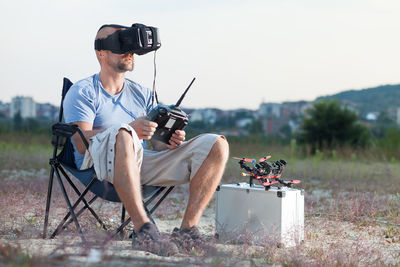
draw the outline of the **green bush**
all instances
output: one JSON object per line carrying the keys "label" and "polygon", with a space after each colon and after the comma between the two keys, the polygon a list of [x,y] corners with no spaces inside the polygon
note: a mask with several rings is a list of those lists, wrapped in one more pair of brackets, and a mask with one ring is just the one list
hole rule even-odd
{"label": "green bush", "polygon": [[389,128],[384,132],[384,136],[383,137],[376,140],[376,148],[378,152],[384,154],[387,160],[388,159],[396,158],[399,159],[400,157],[400,129],[398,128]]}
{"label": "green bush", "polygon": [[329,101],[325,101],[327,100],[314,103],[313,107],[308,110],[306,115],[302,122],[299,133],[297,137],[299,143],[311,146],[311,151],[313,154],[317,150],[331,149],[342,146],[365,147],[370,143],[370,135],[368,129],[358,121],[358,117],[356,113],[340,105],[337,100]]}

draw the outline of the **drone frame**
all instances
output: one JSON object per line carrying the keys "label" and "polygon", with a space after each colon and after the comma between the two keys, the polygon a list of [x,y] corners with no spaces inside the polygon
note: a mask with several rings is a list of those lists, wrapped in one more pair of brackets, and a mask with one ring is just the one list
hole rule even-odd
{"label": "drone frame", "polygon": [[[301,182],[300,180],[293,180],[285,181],[281,179],[282,171],[283,173],[284,166],[281,167],[278,174],[260,175],[259,176],[260,171],[257,167],[257,165],[255,159],[243,158],[233,157],[234,159],[238,159],[240,167],[248,172],[249,173],[242,172],[242,176],[250,176],[249,179],[249,185],[252,186],[254,185],[253,180],[255,179],[259,181],[265,188],[267,191],[270,187],[270,186],[278,182],[285,186],[290,187],[294,184],[297,184]],[[268,160],[272,156],[266,156],[262,158],[260,158],[258,162],[263,162]],[[246,162],[250,162],[253,164],[253,168],[250,168],[246,163]]]}

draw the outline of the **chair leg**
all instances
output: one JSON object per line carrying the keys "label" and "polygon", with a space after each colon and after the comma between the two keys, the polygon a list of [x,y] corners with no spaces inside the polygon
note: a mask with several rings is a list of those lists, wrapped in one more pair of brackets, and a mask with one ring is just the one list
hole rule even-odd
{"label": "chair leg", "polygon": [[[125,220],[126,210],[123,204],[122,203],[122,207],[121,220],[121,224],[123,224]],[[124,232],[122,228],[120,232],[120,237],[123,238],[124,236]]]}
{"label": "chair leg", "polygon": [[[147,205],[150,203],[146,202],[146,204],[144,201],[143,205],[144,203],[144,208],[147,215],[150,220],[153,224],[156,224],[150,212],[147,207]],[[129,238],[132,238],[133,236],[133,231],[129,236]]]}
{"label": "chair leg", "polygon": [[[111,239],[119,233],[123,236],[123,230],[127,224],[128,224],[131,222],[131,218],[129,217],[125,222],[125,214],[126,210],[123,204],[122,206],[121,224],[112,234],[111,234],[109,239]],[[147,215],[151,221],[151,222],[155,224],[155,222],[150,213],[148,209],[145,204],[146,203],[143,203]],[[132,238],[132,234],[131,235],[130,233],[129,238]]]}
{"label": "chair leg", "polygon": [[[53,238],[62,231],[67,228],[68,225],[73,222],[73,220],[72,218],[70,219],[66,222],[70,215],[70,212],[68,212],[63,219],[59,224],[56,229],[53,233],[50,238]],[[76,213],[76,217],[79,217],[87,207],[86,206],[82,208]],[[90,199],[88,203],[89,205],[93,203],[93,202],[99,197],[95,196],[91,199]],[[104,224],[101,224],[104,230],[108,230],[107,229]]]}
{"label": "chair leg", "polygon": [[127,225],[131,222],[131,218],[130,217],[125,221],[115,230],[109,235],[106,239],[103,244],[105,244],[109,241],[111,240],[127,226],[125,225]]}
{"label": "chair leg", "polygon": [[50,207],[51,201],[51,197],[53,184],[54,174],[54,167],[55,166],[51,165],[51,169],[50,174],[48,188],[46,206],[45,217],[44,224],[43,235],[43,239],[45,239],[47,235],[47,231],[49,214]]}
{"label": "chair leg", "polygon": [[66,202],[73,218],[77,229],[80,235],[83,242],[86,242],[82,231],[78,221],[76,217],[72,206],[68,197],[64,186],[61,179],[60,174],[59,174],[57,169],[55,169],[56,174],[57,178]]}
{"label": "chair leg", "polygon": [[147,206],[148,205],[156,198],[165,190],[165,187],[160,188],[153,196],[152,196],[146,201],[144,202],[144,206]]}
{"label": "chair leg", "polygon": [[[125,216],[125,210],[126,212],[124,205],[122,205],[122,209],[121,224],[110,236],[105,242],[105,243],[114,238],[118,233],[123,233],[122,232],[126,225],[127,225],[131,222],[131,218],[129,217],[126,221],[124,220]],[[151,221],[151,222],[155,224],[155,222],[151,215],[150,211],[148,210],[147,205],[152,201],[147,200],[149,201],[143,202],[143,204],[147,215]],[[129,238],[132,238],[132,232],[129,236]],[[156,194],[158,195],[159,193],[157,192]],[[160,191],[161,192],[163,189],[160,190]],[[150,199],[153,200],[154,198]],[[124,234],[120,234],[122,235]]]}
{"label": "chair leg", "polygon": [[[88,204],[85,198],[82,198],[82,202],[83,202],[85,206],[83,210],[86,208],[87,208],[99,223],[105,231],[106,230],[107,230],[104,223],[102,221],[95,212],[90,206],[90,204]],[[75,185],[71,180],[65,171],[61,168],[60,169],[61,173],[62,173],[73,189],[80,198],[81,194],[77,187]]]}
{"label": "chair leg", "polygon": [[121,222],[122,224],[125,220],[126,209],[125,208],[123,204],[122,205],[122,211],[121,218]]}
{"label": "chair leg", "polygon": [[153,224],[156,224],[154,220],[151,215],[150,211],[148,210],[147,206],[144,206],[144,208],[148,217]]}
{"label": "chair leg", "polygon": [[[175,187],[173,186],[171,187],[168,188],[168,189],[153,207],[149,212],[149,210],[147,206],[166,188],[161,188],[157,193],[145,202],[143,200],[143,204],[147,215],[151,221],[152,223],[156,224],[152,216],[152,214],[172,190]],[[131,220],[131,218],[130,218],[122,224],[112,235],[111,233],[110,239],[111,239],[128,224]],[[133,234],[132,232],[129,236],[129,238],[132,238]]]}
{"label": "chair leg", "polygon": [[[125,221],[124,219],[126,210],[123,204],[122,206],[121,225],[122,226],[118,227],[110,236],[109,239],[110,240],[124,229],[125,226],[130,222],[131,222],[131,218],[129,218]],[[151,214],[147,207],[157,196],[161,194],[161,192],[166,188],[164,187],[165,188],[160,188],[160,190],[154,194],[154,195],[145,202],[144,200],[143,203],[147,215],[151,221],[151,222],[155,224],[155,222],[151,215]],[[169,189],[169,191],[165,193],[167,194],[173,189]],[[132,236],[132,234],[130,234],[130,239]],[[165,198],[164,196],[163,200]]]}
{"label": "chair leg", "polygon": [[82,200],[84,196],[85,196],[89,189],[93,184],[95,182],[96,178],[92,179],[92,180],[89,184],[85,189],[81,196],[78,199],[73,206],[72,206],[70,201],[68,197],[64,186],[62,182],[61,177],[59,173],[57,168],[56,167],[55,171],[57,178],[63,193],[65,200],[66,201],[72,217],[75,223],[77,229],[80,235],[83,242],[86,242],[85,238],[76,216],[74,210]]}
{"label": "chair leg", "polygon": [[152,208],[150,211],[150,214],[152,214],[158,207],[171,191],[173,190],[174,186],[169,187],[168,189],[158,201]]}
{"label": "chair leg", "polygon": [[[59,233],[66,228],[67,225],[73,221],[75,222],[75,218],[77,221],[77,217],[87,208],[85,207],[84,207],[80,210],[79,210],[77,214],[74,211],[75,209],[82,200],[91,187],[94,183],[96,179],[94,178],[85,189],[82,193],[81,195],[72,207],[72,213],[70,208],[70,211],[64,218],[60,223],[56,229],[51,236],[51,238],[53,238]],[[89,201],[89,205],[98,197],[96,196]],[[65,224],[64,225],[65,221],[70,217],[68,216],[72,216],[71,220]],[[81,228],[79,227],[78,231],[81,233]],[[80,235],[83,236],[83,235],[84,234]]]}

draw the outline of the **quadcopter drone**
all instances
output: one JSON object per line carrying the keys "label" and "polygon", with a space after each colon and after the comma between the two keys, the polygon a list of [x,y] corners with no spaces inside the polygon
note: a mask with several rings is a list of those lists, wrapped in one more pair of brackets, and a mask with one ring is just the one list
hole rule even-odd
{"label": "quadcopter drone", "polygon": [[[301,182],[300,180],[293,180],[285,181],[281,179],[281,175],[286,164],[287,164],[285,160],[281,159],[277,161],[270,161],[272,162],[266,161],[272,156],[266,156],[259,159],[257,164],[255,159],[244,158],[232,157],[235,159],[239,160],[239,164],[242,169],[248,172],[242,172],[242,176],[249,176],[250,178],[249,183],[251,187],[253,184],[253,179],[257,179],[264,187],[268,188],[272,185],[278,183],[278,182],[285,186],[290,187],[294,184],[297,184]],[[252,163],[253,167],[252,168],[247,165],[247,162]]]}

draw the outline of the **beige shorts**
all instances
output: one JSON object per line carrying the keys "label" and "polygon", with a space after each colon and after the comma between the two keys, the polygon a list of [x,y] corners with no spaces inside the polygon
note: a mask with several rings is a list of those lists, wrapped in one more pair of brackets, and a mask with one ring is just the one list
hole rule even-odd
{"label": "beige shorts", "polygon": [[135,131],[130,127],[125,125],[122,127],[117,127],[113,129],[109,129],[91,138],[89,150],[91,152],[85,154],[84,163],[80,169],[83,169],[94,165],[99,180],[106,180],[112,183],[114,178],[114,151],[116,136],[119,129],[124,128],[131,132],[134,140],[136,164],[140,167],[141,184],[163,186],[167,186],[183,184],[189,182],[197,172],[203,163],[217,139],[221,135],[211,134],[203,134],[184,142],[175,149],[169,149],[161,151],[155,151],[143,149]]}
{"label": "beige shorts", "polygon": [[170,149],[159,151],[144,150],[142,166],[141,167],[141,183],[148,185],[168,186],[188,183],[197,172],[203,163],[217,139],[221,135],[211,134],[202,134],[183,143],[175,149]]}

